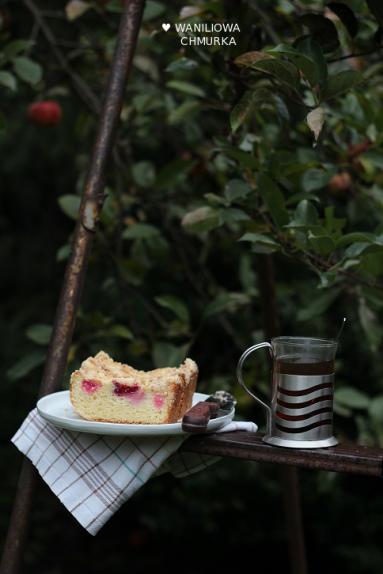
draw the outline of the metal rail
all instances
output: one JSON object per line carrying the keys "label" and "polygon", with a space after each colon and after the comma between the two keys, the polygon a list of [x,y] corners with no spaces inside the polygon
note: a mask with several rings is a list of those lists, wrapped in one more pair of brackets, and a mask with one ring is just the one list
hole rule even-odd
{"label": "metal rail", "polygon": [[[297,467],[286,465],[279,468],[280,479],[282,488],[285,524],[290,560],[291,572],[295,574],[307,574],[308,571],[301,499],[299,478]],[[276,285],[273,260],[271,255],[260,255],[256,256],[256,265],[261,302],[263,328],[265,339],[269,341],[280,334],[279,321],[277,307]]]}
{"label": "metal rail", "polygon": [[260,462],[312,469],[354,474],[368,476],[383,477],[383,450],[381,449],[361,446],[349,443],[340,444],[334,447],[322,449],[292,449],[270,446],[262,441],[262,434],[237,431],[237,432],[196,436],[189,438],[182,446],[180,450],[187,452],[194,452],[202,454],[243,459]]}
{"label": "metal rail", "polygon": [[[119,118],[128,76],[131,67],[142,17],[145,0],[125,0],[114,57],[98,124],[98,131],[83,192],[79,215],[74,232],[71,251],[56,312],[51,340],[38,396],[43,396],[59,389],[66,366],[68,354],[77,315],[91,247],[104,198],[104,180],[107,163],[113,144],[115,131]],[[35,488],[37,472],[26,457],[23,462],[0,566],[0,574],[17,574],[20,570],[26,542],[33,495]]]}

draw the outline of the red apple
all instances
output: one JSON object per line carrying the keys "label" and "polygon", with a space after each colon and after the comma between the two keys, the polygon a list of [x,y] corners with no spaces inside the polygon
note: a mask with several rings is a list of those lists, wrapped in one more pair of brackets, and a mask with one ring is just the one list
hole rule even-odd
{"label": "red apple", "polygon": [[346,192],[351,189],[352,183],[352,178],[348,172],[340,172],[332,177],[328,184],[331,192],[335,194],[339,192]]}
{"label": "red apple", "polygon": [[28,117],[30,121],[36,124],[47,126],[52,126],[57,124],[61,122],[62,116],[62,110],[61,106],[57,101],[51,100],[47,100],[43,101],[39,101],[29,105],[27,113]]}

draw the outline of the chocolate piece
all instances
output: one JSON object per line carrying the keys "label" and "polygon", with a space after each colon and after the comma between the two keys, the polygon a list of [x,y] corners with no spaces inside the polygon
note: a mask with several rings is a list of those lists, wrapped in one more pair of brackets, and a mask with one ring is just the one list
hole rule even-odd
{"label": "chocolate piece", "polygon": [[185,414],[182,420],[182,429],[186,432],[205,432],[210,418],[215,418],[217,414],[219,407],[218,403],[208,402],[199,402],[190,409]]}

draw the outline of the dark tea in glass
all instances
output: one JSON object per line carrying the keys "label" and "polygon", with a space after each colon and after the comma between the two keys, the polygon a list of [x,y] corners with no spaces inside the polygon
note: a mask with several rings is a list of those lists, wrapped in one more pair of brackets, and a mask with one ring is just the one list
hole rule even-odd
{"label": "dark tea in glass", "polygon": [[[336,340],[300,337],[275,337],[270,343],[266,342],[255,345],[245,351],[238,362],[237,373],[238,380],[248,393],[265,407],[267,412],[267,432],[263,440],[271,445],[298,448],[321,448],[336,445],[337,441],[333,435],[333,401],[335,366]],[[271,405],[266,404],[250,391],[244,383],[242,372],[244,362],[251,353],[263,347],[268,347],[273,360],[272,389]]]}

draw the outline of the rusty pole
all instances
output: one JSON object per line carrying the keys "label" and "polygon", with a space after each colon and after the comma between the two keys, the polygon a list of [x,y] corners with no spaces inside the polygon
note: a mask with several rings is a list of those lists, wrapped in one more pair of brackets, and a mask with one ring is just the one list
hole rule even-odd
{"label": "rusty pole", "polygon": [[[53,330],[39,392],[39,397],[59,390],[66,366],[69,347],[71,342],[92,243],[98,219],[104,201],[104,179],[107,162],[113,144],[115,131],[120,115],[127,80],[131,67],[142,17],[145,0],[125,0],[123,13],[121,17],[117,43],[100,116],[97,135],[83,192],[79,215],[74,232],[71,254],[67,266],[55,316]],[[37,473],[29,460],[24,457],[0,567],[0,574],[17,574],[20,570],[26,541],[33,495],[35,489]]]}
{"label": "rusty pole", "polygon": [[[280,479],[282,484],[286,527],[290,558],[291,570],[292,574],[307,574],[307,566],[303,525],[300,495],[299,478],[297,469],[291,466],[287,466],[280,469]],[[257,267],[258,283],[260,292],[263,318],[263,328],[266,339],[269,340],[279,334],[279,326],[276,299],[276,290],[274,273],[273,260],[270,255],[257,255]]]}

